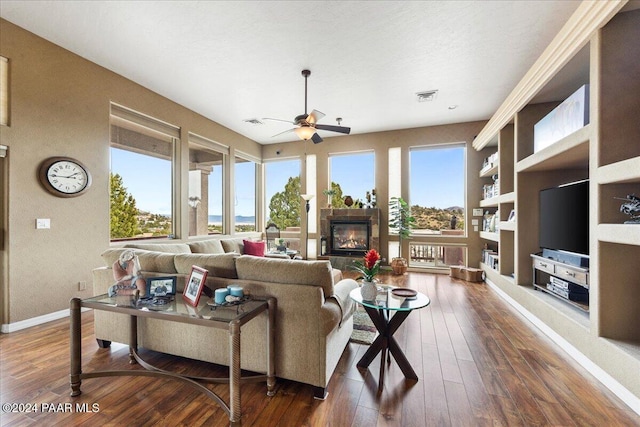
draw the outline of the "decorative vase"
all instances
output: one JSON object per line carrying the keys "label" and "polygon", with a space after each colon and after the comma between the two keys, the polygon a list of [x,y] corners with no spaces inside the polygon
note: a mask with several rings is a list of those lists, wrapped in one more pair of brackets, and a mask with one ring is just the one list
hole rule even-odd
{"label": "decorative vase", "polygon": [[392,270],[395,275],[401,275],[405,274],[408,268],[408,264],[406,259],[399,257],[397,257],[392,259],[391,266]]}
{"label": "decorative vase", "polygon": [[344,198],[344,202],[347,207],[351,207],[352,206],[354,202],[351,196],[348,195]]}
{"label": "decorative vase", "polygon": [[377,288],[376,283],[363,281],[361,288],[361,293],[363,300],[368,301],[374,301],[377,295]]}

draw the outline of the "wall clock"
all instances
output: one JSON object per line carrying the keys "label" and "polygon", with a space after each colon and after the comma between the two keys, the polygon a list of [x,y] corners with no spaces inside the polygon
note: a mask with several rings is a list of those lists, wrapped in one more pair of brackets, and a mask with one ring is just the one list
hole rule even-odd
{"label": "wall clock", "polygon": [[51,157],[42,162],[39,169],[39,178],[40,182],[47,191],[52,194],[59,197],[75,197],[84,193],[91,186],[91,176],[87,168],[80,161],[67,157]]}

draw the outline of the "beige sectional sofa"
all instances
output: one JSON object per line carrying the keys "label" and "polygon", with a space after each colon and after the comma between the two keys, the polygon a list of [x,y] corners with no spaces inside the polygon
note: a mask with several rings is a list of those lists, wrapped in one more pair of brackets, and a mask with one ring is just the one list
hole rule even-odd
{"label": "beige sectional sofa", "polygon": [[[207,291],[232,284],[241,286],[255,297],[275,297],[277,301],[276,322],[276,377],[313,385],[316,397],[324,397],[326,387],[352,332],[354,304],[348,297],[349,292],[359,285],[351,279],[342,279],[341,271],[332,269],[328,261],[308,261],[259,257],[242,255],[241,239],[212,239],[204,241],[184,243],[128,244],[127,248],[133,248],[138,256],[144,277],[159,276],[176,276],[178,292],[182,290],[193,264],[207,269],[209,273],[206,281]],[[226,330],[139,317],[138,332],[138,345],[143,348],[229,366]],[[241,365],[243,369],[258,372],[266,372],[266,312],[243,327],[241,335]],[[95,310],[95,337],[103,347],[111,342],[128,343],[128,317],[120,314]],[[112,248],[102,254],[106,266],[93,269],[94,295],[104,294],[114,281],[111,266],[125,248]]]}

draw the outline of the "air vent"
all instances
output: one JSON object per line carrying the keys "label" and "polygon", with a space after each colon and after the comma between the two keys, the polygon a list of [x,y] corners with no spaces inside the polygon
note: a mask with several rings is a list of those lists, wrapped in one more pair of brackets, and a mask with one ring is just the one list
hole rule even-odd
{"label": "air vent", "polygon": [[418,102],[426,102],[435,100],[438,90],[427,90],[429,91],[425,91],[417,93],[416,92],[417,99],[418,97]]}
{"label": "air vent", "polygon": [[263,125],[264,123],[258,119],[256,118],[253,118],[249,119],[244,119],[243,121],[247,123],[249,123],[253,125]]}

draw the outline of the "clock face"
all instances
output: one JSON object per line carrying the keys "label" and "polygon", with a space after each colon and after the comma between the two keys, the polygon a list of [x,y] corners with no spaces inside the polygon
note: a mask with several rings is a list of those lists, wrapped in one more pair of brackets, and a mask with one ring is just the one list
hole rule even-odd
{"label": "clock face", "polygon": [[41,181],[45,187],[50,193],[63,197],[71,197],[76,196],[84,192],[89,186],[91,182],[91,178],[89,173],[85,167],[79,162],[68,158],[51,158],[44,162],[41,167],[40,174]]}

